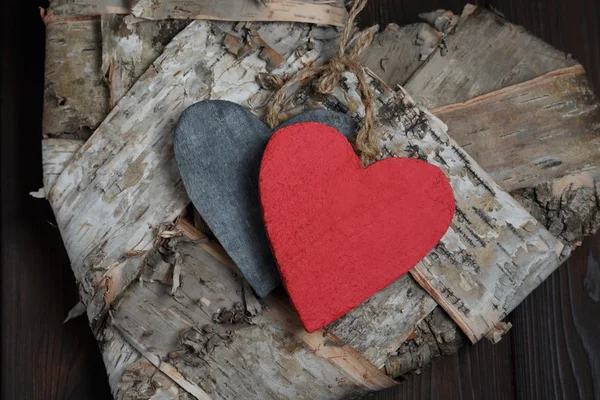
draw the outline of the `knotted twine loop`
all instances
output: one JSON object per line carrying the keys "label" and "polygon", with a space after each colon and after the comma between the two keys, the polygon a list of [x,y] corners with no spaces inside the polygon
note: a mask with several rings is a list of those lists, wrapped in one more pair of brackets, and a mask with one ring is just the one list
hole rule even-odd
{"label": "knotted twine loop", "polygon": [[374,161],[379,152],[379,139],[375,129],[374,96],[367,85],[364,71],[360,63],[361,56],[371,43],[374,36],[375,30],[367,29],[360,32],[353,47],[346,53],[346,48],[349,41],[354,19],[365,6],[368,0],[355,0],[338,44],[338,54],[330,59],[327,63],[321,66],[310,67],[300,70],[293,76],[279,89],[275,92],[274,99],[266,119],[271,128],[278,126],[280,122],[279,116],[285,101],[287,89],[296,83],[305,83],[311,78],[315,79],[314,87],[320,94],[328,94],[339,85],[342,75],[346,70],[352,73],[357,77],[359,90],[365,110],[365,117],[356,135],[355,147],[358,151],[363,167]]}

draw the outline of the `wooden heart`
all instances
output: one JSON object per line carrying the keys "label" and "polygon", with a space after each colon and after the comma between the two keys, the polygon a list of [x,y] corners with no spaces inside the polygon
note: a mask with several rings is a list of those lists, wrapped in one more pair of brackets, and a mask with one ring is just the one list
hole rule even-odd
{"label": "wooden heart", "polygon": [[[258,175],[262,154],[273,131],[249,111],[235,103],[219,100],[209,100],[194,104],[185,110],[178,121],[174,143],[174,152],[182,181],[191,200],[231,258],[258,295],[263,298],[279,285],[280,279],[271,253],[261,217],[258,189]],[[303,113],[291,118],[281,126],[313,120],[334,127],[347,136],[351,136],[355,125],[352,119],[347,115],[321,109]]]}
{"label": "wooden heart", "polygon": [[306,330],[312,332],[335,320],[407,272],[431,250],[445,233],[454,215],[455,205],[452,189],[444,173],[438,168],[422,160],[401,158],[387,158],[363,169],[347,139],[333,128],[318,123],[306,122],[292,125],[277,131],[268,144],[262,159],[259,180],[259,187],[263,218],[272,249],[285,286]]}

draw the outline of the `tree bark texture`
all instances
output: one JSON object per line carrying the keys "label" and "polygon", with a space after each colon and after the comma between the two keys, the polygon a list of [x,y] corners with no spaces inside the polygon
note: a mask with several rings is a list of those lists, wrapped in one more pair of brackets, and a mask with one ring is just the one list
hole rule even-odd
{"label": "tree bark texture", "polygon": [[[540,77],[471,99],[464,103],[454,104],[431,110],[434,114],[449,125],[449,133],[475,160],[481,160],[481,164],[502,187],[510,191],[534,186],[539,183],[571,174],[583,173],[595,179],[600,178],[600,127],[597,123],[600,119],[600,104],[586,78],[584,68],[580,64],[553,71]],[[476,136],[480,138],[476,142],[471,139]]]}
{"label": "tree bark texture", "polygon": [[46,42],[45,85],[43,123],[43,137],[54,137],[87,139],[108,113],[107,105],[108,92],[100,71],[102,42],[100,17],[70,17],[60,18],[48,17],[46,21]]}

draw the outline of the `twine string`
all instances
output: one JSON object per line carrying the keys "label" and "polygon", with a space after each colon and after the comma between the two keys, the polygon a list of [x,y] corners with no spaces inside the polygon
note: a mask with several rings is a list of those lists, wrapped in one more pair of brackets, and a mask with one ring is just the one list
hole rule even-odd
{"label": "twine string", "polygon": [[346,52],[352,29],[354,20],[366,4],[368,0],[355,0],[349,12],[348,18],[338,44],[338,54],[330,59],[327,63],[321,66],[312,66],[300,70],[294,75],[280,88],[275,92],[272,104],[267,114],[266,121],[273,128],[279,125],[281,112],[286,99],[287,90],[293,85],[297,83],[303,84],[312,78],[316,91],[322,94],[328,94],[339,85],[342,75],[346,71],[353,73],[358,79],[358,87],[365,110],[365,117],[356,134],[355,147],[364,166],[374,161],[379,152],[378,136],[375,127],[374,96],[367,85],[365,73],[360,63],[361,56],[372,42],[374,35],[374,30],[368,29],[361,31],[358,35],[353,47]]}

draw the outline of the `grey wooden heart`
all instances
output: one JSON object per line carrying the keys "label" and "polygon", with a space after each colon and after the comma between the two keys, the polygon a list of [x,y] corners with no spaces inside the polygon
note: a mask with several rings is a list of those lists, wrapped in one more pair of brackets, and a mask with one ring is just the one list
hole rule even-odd
{"label": "grey wooden heart", "polygon": [[[258,192],[258,175],[263,152],[274,131],[268,128],[262,121],[238,104],[220,100],[207,100],[192,105],[183,112],[177,124],[174,143],[175,157],[184,185],[191,200],[228,254],[235,262],[251,286],[260,297],[264,297],[280,284],[280,278],[263,225]],[[314,110],[299,115],[287,121],[278,128],[301,122],[319,122],[333,127],[348,138],[355,132],[356,123],[347,115],[326,110]]]}

